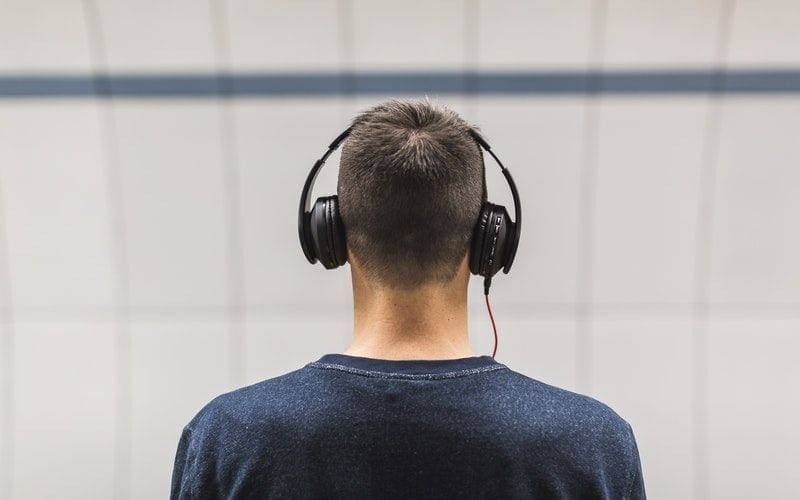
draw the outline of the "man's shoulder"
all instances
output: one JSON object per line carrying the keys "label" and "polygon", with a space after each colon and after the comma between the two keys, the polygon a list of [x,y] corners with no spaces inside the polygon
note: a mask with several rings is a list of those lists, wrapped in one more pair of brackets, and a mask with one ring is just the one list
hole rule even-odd
{"label": "man's shoulder", "polygon": [[506,372],[509,383],[509,397],[517,400],[517,409],[528,423],[534,422],[537,427],[543,427],[554,432],[558,429],[557,435],[563,438],[574,438],[583,443],[600,441],[604,444],[614,441],[624,446],[631,446],[633,437],[630,424],[608,404],[591,396],[546,383],[509,368]]}
{"label": "man's shoulder", "polygon": [[513,370],[506,370],[506,381],[515,397],[519,399],[518,410],[515,414],[516,420],[522,423],[513,429],[524,438],[527,448],[534,450],[538,457],[548,457],[557,470],[566,470],[575,483],[593,484],[598,481],[614,485],[613,491],[623,492],[619,497],[632,498],[645,498],[638,448],[631,425],[608,404],[594,397],[548,384]]}
{"label": "man's shoulder", "polygon": [[[265,424],[267,420],[282,412],[292,412],[290,405],[292,394],[296,395],[298,390],[302,388],[306,377],[304,367],[229,391],[218,395],[203,405],[185,427],[191,431],[195,429],[212,427],[224,428],[228,431],[246,430],[257,424]],[[265,408],[269,408],[270,412],[265,412]]]}

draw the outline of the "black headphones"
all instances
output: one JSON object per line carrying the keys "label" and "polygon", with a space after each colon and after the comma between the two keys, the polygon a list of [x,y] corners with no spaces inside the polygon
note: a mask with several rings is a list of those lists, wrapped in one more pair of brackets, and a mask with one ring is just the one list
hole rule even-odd
{"label": "black headphones", "polygon": [[[516,220],[512,222],[505,206],[484,202],[474,229],[470,247],[469,268],[471,273],[485,278],[484,289],[487,295],[492,276],[502,269],[504,273],[508,273],[514,260],[519,241],[521,225],[521,210],[519,194],[511,174],[494,153],[489,145],[476,131],[469,131],[480,147],[491,155],[500,167],[512,193]],[[345,232],[338,208],[338,199],[336,195],[318,198],[309,212],[308,198],[320,169],[327,159],[351,133],[352,126],[339,135],[330,145],[321,158],[316,161],[306,179],[300,200],[298,216],[298,230],[301,247],[308,261],[313,264],[318,260],[328,269],[333,269],[347,263],[347,257]]]}

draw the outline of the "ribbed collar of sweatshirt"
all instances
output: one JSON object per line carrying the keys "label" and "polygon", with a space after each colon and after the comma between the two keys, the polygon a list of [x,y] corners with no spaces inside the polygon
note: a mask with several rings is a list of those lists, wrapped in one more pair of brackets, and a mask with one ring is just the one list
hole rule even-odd
{"label": "ribbed collar of sweatshirt", "polygon": [[405,378],[425,378],[430,379],[459,377],[501,369],[508,367],[488,355],[484,355],[450,359],[402,360],[393,360],[372,358],[336,353],[329,353],[323,355],[317,360],[306,365],[315,368],[339,370],[359,375],[382,377]]}

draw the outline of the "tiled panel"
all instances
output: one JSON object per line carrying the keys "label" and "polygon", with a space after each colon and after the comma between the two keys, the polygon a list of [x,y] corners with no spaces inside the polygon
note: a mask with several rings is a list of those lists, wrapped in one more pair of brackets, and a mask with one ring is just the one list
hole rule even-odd
{"label": "tiled panel", "polygon": [[58,308],[63,306],[86,307],[104,307],[111,305],[112,269],[109,233],[110,225],[107,209],[106,176],[97,105],[90,103],[56,101],[40,102],[17,101],[0,104],[0,181],[3,191],[3,209],[14,304],[19,308],[38,307]]}
{"label": "tiled panel", "polygon": [[800,320],[774,320],[752,321],[713,321],[710,330],[709,359],[709,421],[710,497],[732,499],[769,498],[800,498],[800,484],[797,480],[800,457],[800,429],[797,424],[797,416],[800,411],[800,393],[796,384],[800,377],[800,366],[797,362],[797,354],[800,349]]}
{"label": "tiled panel", "polygon": [[773,97],[729,100],[723,106],[719,158],[717,170],[716,199],[711,266],[711,297],[714,302],[735,303],[800,303],[800,234],[797,230],[800,210],[800,144],[797,139],[797,131],[800,126],[800,97]]}
{"label": "tiled panel", "polygon": [[113,71],[183,71],[190,70],[207,71],[215,69],[216,61],[211,3],[188,0],[168,1],[148,0],[133,2],[122,2],[110,0],[99,0],[97,4],[103,34],[108,66]]}
{"label": "tiled panel", "polygon": [[740,65],[770,67],[800,64],[800,35],[797,30],[800,23],[800,8],[795,0],[736,0],[733,12],[730,46],[727,61],[730,65]]}
{"label": "tiled panel", "polygon": [[429,68],[435,69],[452,68],[461,69],[465,61],[464,1],[444,0],[433,2],[422,0],[412,0],[405,2],[397,2],[386,0],[352,0],[353,48],[353,63],[358,70],[368,69]]}
{"label": "tiled panel", "polygon": [[0,176],[0,498],[6,498],[11,496],[12,489],[13,437],[12,433],[13,419],[13,367],[14,346],[10,291],[10,285],[8,277],[7,247],[5,238],[6,234],[3,193],[4,186]]}
{"label": "tiled panel", "polygon": [[[13,331],[11,326],[4,320],[2,311],[0,314],[0,497],[8,499],[11,495],[12,484],[13,442],[12,430],[13,422],[13,372],[13,360],[12,339]],[[0,282],[0,300],[2,296],[2,282]],[[0,307],[6,306],[0,302]],[[0,260],[3,255],[0,251]]]}
{"label": "tiled panel", "polygon": [[178,323],[162,324],[141,322],[134,324],[131,329],[132,391],[132,498],[166,498],[169,494],[170,480],[179,438],[183,427],[205,404],[218,395],[230,390],[229,379],[228,335],[226,325],[210,323]]}
{"label": "tiled panel", "polygon": [[539,67],[563,69],[587,66],[590,54],[590,39],[592,8],[592,0],[582,0],[566,2],[555,0],[479,0],[477,12],[478,34],[477,40],[478,64],[483,69],[497,68],[514,70]]}
{"label": "tiled panel", "polygon": [[[498,273],[492,285],[492,294],[498,302],[520,304],[573,302],[576,294],[575,280],[577,253],[577,230],[579,177],[584,114],[584,106],[581,99],[485,99],[480,101],[478,109],[478,125],[497,155],[512,174],[520,194],[523,213],[522,231],[517,254],[509,275]],[[491,157],[485,154],[489,200],[506,206],[513,213],[513,203],[508,185]]]}
{"label": "tiled panel", "polygon": [[14,385],[15,409],[14,498],[108,498],[112,496],[115,406],[114,337],[113,326],[105,324],[39,324],[15,324],[16,337]]}
{"label": "tiled panel", "polygon": [[84,22],[84,13],[81,2],[77,0],[52,1],[10,0],[3,2],[0,20],[0,73],[14,72],[37,73],[56,71],[87,71],[91,65],[88,47],[87,32]]}
{"label": "tiled panel", "polygon": [[[303,254],[298,237],[297,210],[303,184],[310,169],[334,138],[346,128],[348,123],[342,120],[339,105],[335,100],[238,101],[235,108],[241,183],[241,193],[245,224],[243,230],[245,262],[245,281],[248,306],[270,306],[284,304],[333,304],[345,306],[350,303],[350,284],[349,265],[329,272],[320,264],[310,265]],[[314,191],[310,195],[312,204],[318,197],[335,194],[338,171],[338,154],[330,158],[318,176]]]}
{"label": "tiled panel", "polygon": [[316,0],[297,0],[290,2],[265,2],[261,0],[227,0],[226,7],[229,23],[231,63],[235,70],[306,70],[337,69],[340,57],[339,34],[339,14],[341,2],[320,2]]}
{"label": "tiled panel", "polygon": [[458,96],[453,95],[449,96],[443,96],[437,100],[457,112],[461,117],[473,125],[477,125],[479,120],[479,106],[480,98],[476,95],[462,95]]}
{"label": "tiled panel", "polygon": [[246,376],[247,384],[251,384],[296,370],[327,353],[340,353],[349,347],[352,340],[352,320],[349,310],[331,315],[306,315],[303,319],[284,317],[272,319],[266,318],[253,319],[246,327]]}
{"label": "tiled panel", "polygon": [[708,0],[699,2],[695,0],[662,1],[658,0],[623,0],[609,2],[606,18],[605,45],[603,61],[606,66],[626,65],[667,67],[706,66],[713,65],[723,0]]}
{"label": "tiled panel", "polygon": [[663,498],[690,498],[692,482],[691,403],[692,390],[691,369],[691,322],[687,319],[663,319],[652,317],[641,319],[600,319],[595,323],[593,343],[594,355],[594,397],[607,404],[632,425],[640,453],[645,484],[651,496]]}
{"label": "tiled panel", "polygon": [[706,101],[699,98],[676,98],[656,100],[632,99],[604,99],[600,108],[596,180],[594,282],[594,297],[597,302],[652,303],[687,302],[692,301],[696,219],[705,121],[707,109]]}
{"label": "tiled panel", "polygon": [[224,170],[227,166],[220,146],[220,113],[214,102],[145,102],[116,104],[114,112],[124,201],[131,304],[135,307],[220,307],[227,304],[227,271],[224,182]]}
{"label": "tiled panel", "polygon": [[[575,354],[576,350],[575,323],[571,318],[556,318],[538,317],[534,315],[520,315],[504,310],[504,304],[493,300],[492,305],[498,332],[498,345],[495,359],[515,371],[542,382],[565,389],[574,391],[576,386],[575,380],[576,366]],[[482,310],[477,308],[471,310],[470,324],[469,328],[471,344],[477,355],[491,355],[494,348],[494,335],[485,305]]]}

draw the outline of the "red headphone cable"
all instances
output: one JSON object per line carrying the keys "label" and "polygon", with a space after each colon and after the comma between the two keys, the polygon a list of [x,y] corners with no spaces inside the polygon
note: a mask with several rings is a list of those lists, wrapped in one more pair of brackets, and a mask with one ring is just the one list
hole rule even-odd
{"label": "red headphone cable", "polygon": [[498,334],[496,325],[491,305],[489,298],[489,290],[491,283],[491,277],[486,277],[484,280],[484,292],[485,300],[488,312],[491,322],[493,330],[494,336],[494,347],[492,355],[494,359],[497,350],[498,344]]}

